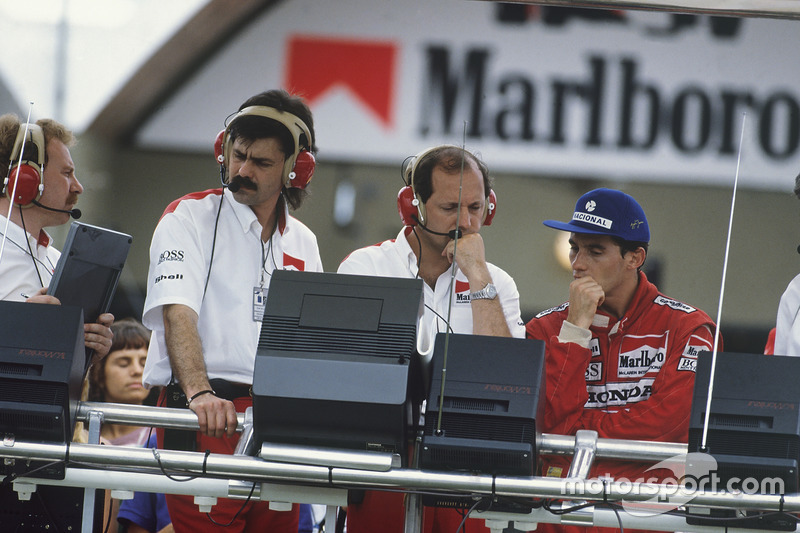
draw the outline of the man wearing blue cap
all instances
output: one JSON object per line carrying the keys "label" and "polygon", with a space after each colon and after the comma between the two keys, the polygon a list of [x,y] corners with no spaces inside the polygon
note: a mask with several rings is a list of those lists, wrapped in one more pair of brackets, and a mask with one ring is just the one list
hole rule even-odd
{"label": "man wearing blue cap", "polygon": [[[543,432],[573,436],[580,429],[596,430],[601,438],[687,442],[689,421],[697,357],[700,351],[712,349],[715,325],[709,316],[700,310],[661,294],[640,270],[646,258],[650,234],[644,211],[634,198],[619,191],[601,188],[586,193],[579,199],[570,222],[544,221],[547,226],[570,233],[570,258],[574,278],[569,287],[569,301],[537,314],[526,326],[527,337],[546,341],[546,411]],[[608,476],[632,481],[653,479],[652,472],[644,472],[650,465],[631,462],[615,461],[596,463],[590,477]],[[562,477],[568,472],[569,458],[547,458],[542,475]]]}

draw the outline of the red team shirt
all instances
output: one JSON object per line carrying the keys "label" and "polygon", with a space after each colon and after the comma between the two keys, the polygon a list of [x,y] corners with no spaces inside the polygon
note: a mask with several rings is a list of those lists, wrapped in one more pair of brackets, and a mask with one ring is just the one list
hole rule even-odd
{"label": "red team shirt", "polygon": [[[709,316],[702,311],[664,295],[640,272],[638,288],[624,316],[618,319],[598,310],[590,330],[591,338],[587,347],[575,342],[561,342],[559,335],[568,313],[568,303],[541,312],[526,325],[527,337],[546,341],[546,407],[542,432],[571,436],[581,429],[596,430],[600,438],[681,442],[687,442],[697,356],[699,352],[712,350],[715,325]],[[652,478],[652,473],[644,473],[652,464],[620,461],[597,461],[589,477],[608,476],[635,481],[641,477]],[[571,458],[544,457],[542,476],[565,477]],[[541,524],[539,528],[568,528]],[[586,532],[586,527],[573,529]]]}

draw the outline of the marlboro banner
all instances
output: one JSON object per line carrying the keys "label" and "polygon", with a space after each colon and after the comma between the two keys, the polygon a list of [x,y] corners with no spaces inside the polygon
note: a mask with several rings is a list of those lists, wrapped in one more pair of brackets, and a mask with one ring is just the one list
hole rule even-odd
{"label": "marlboro banner", "polygon": [[493,170],[536,174],[717,184],[732,184],[742,143],[740,186],[769,189],[788,188],[800,169],[800,73],[794,51],[800,47],[800,27],[796,21],[569,8],[455,0],[397,2],[381,0],[338,0],[334,7],[311,0],[294,0],[279,4],[241,32],[147,122],[137,138],[141,146],[208,151],[225,118],[248,96],[267,88],[281,87],[304,96],[313,110],[321,161],[328,160],[394,164],[430,145],[446,141],[480,151]]}

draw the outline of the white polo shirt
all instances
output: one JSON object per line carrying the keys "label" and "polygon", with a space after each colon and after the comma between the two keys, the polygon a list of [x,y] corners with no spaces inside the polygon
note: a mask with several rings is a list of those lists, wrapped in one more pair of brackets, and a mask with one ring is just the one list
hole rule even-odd
{"label": "white polo shirt", "polygon": [[[12,221],[8,222],[8,232],[0,261],[0,300],[22,302],[42,288],[48,287],[61,253],[52,246],[52,238],[43,229],[40,233],[38,239],[27,233]],[[7,220],[5,216],[0,215],[0,243],[2,242]]]}
{"label": "white polo shirt", "polygon": [[800,356],[800,321],[797,316],[800,316],[800,275],[798,275],[788,285],[780,300],[776,323],[776,331],[774,353],[777,355]]}
{"label": "white polo shirt", "polygon": [[[188,195],[170,204],[158,224],[151,242],[147,297],[144,305],[143,324],[153,331],[143,377],[146,386],[167,385],[172,375],[165,343],[163,315],[163,306],[169,304],[184,304],[198,313],[198,324],[208,377],[225,379],[237,383],[251,384],[261,323],[260,317],[254,317],[254,292],[268,289],[272,270],[279,269],[322,271],[322,264],[315,235],[302,223],[289,215],[286,206],[279,214],[278,225],[269,242],[263,243],[261,239],[262,227],[250,207],[236,202],[228,190],[214,189]],[[222,208],[216,223],[222,197]]]}
{"label": "white polo shirt", "polygon": [[[451,291],[451,269],[446,270],[438,279],[435,288],[431,288],[427,283],[423,283],[425,310],[418,323],[417,350],[427,363],[431,360],[436,333],[446,331],[448,312],[451,300],[450,321],[452,333],[473,334],[472,310],[469,298],[470,288],[467,278],[456,265],[455,279],[455,288]],[[407,227],[402,229],[395,239],[385,241],[379,244],[356,250],[343,260],[338,269],[339,273],[405,278],[417,278],[417,259],[405,236],[411,229]],[[519,296],[514,280],[505,271],[488,262],[488,269],[497,291],[506,321],[513,337],[525,338],[525,326],[521,319]]]}

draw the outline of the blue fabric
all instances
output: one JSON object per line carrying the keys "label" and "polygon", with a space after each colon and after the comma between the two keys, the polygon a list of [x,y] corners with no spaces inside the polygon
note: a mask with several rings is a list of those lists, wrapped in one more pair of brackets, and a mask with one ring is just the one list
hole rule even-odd
{"label": "blue fabric", "polygon": [[[133,499],[121,501],[119,511],[117,517],[118,522],[125,524],[132,522],[152,532],[157,532],[171,523],[164,494],[158,494],[143,492],[135,492]],[[148,441],[146,447],[151,448],[156,448],[156,436],[154,431]]]}
{"label": "blue fabric", "polygon": [[310,504],[300,504],[299,525],[298,529],[298,533],[313,533],[314,524],[314,520],[312,508]]}

